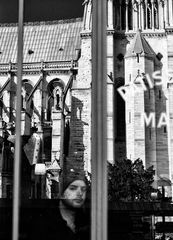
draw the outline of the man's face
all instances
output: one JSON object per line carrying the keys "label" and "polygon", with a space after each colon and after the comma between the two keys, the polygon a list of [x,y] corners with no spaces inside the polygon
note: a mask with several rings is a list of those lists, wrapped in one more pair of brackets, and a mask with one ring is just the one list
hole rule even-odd
{"label": "man's face", "polygon": [[84,202],[86,198],[86,187],[87,189],[85,182],[81,180],[76,180],[70,184],[64,192],[63,197],[63,201],[68,207],[77,208],[81,208],[84,203]]}

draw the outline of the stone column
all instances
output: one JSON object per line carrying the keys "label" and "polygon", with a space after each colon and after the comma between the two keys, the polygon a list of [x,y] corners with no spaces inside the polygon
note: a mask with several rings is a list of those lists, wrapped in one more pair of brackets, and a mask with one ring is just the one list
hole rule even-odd
{"label": "stone column", "polygon": [[129,0],[126,0],[126,33],[129,29],[128,22],[128,8]]}
{"label": "stone column", "polygon": [[91,26],[92,22],[91,23],[92,19],[92,4],[91,0],[86,0],[85,3],[84,13],[83,28],[84,31],[89,31],[91,30]]}
{"label": "stone column", "polygon": [[39,89],[37,89],[34,94],[34,100],[33,98],[34,103],[35,111],[37,111],[37,113],[34,112],[34,122],[39,123],[37,122],[41,122],[41,118],[42,102],[42,97],[41,90]]}
{"label": "stone column", "polygon": [[63,131],[62,126],[62,115],[61,110],[57,110],[53,109],[52,112],[52,148],[51,161],[58,160],[59,160],[61,148],[61,128]]}
{"label": "stone column", "polygon": [[[113,79],[112,77],[112,81],[108,76],[107,91],[107,151],[108,161],[110,162],[114,162],[114,137],[115,139],[114,132],[114,84]],[[114,39],[113,32],[109,32],[107,36],[107,71],[108,75],[114,77],[112,75],[114,72]]]}
{"label": "stone column", "polygon": [[165,0],[164,3],[164,9],[165,23],[166,28],[169,24],[169,17],[168,4],[168,0]]}
{"label": "stone column", "polygon": [[172,0],[169,0],[169,25],[172,26],[173,26],[173,4]]}
{"label": "stone column", "polygon": [[108,10],[107,19],[108,17],[107,21],[107,25],[108,29],[113,29],[113,0],[108,0],[108,4],[107,2],[108,6]]}
{"label": "stone column", "polygon": [[6,123],[8,123],[10,121],[8,113],[9,113],[10,107],[10,96],[9,92],[5,90],[3,93],[3,102],[6,108],[5,111],[3,108],[3,118]]}
{"label": "stone column", "polygon": [[26,125],[25,120],[25,113],[26,115],[25,111],[21,111],[21,135],[24,135],[25,133],[25,123]]}
{"label": "stone column", "polygon": [[133,9],[133,30],[136,31],[137,30],[139,25],[138,24],[138,3],[135,2],[135,0],[132,1]]}

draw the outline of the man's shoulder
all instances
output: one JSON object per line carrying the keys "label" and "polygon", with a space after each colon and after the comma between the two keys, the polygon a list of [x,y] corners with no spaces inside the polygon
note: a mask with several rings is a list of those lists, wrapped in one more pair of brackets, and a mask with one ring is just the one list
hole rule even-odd
{"label": "man's shoulder", "polygon": [[67,225],[65,221],[62,218],[58,207],[56,208],[50,206],[45,209],[42,209],[42,211],[35,213],[30,218],[29,224],[27,226],[27,230],[25,227],[25,232],[26,232],[28,239],[27,237],[28,240],[49,239],[51,240],[56,238],[56,236],[62,236],[64,240],[69,239],[67,240],[72,239],[71,236],[71,232],[68,231]]}

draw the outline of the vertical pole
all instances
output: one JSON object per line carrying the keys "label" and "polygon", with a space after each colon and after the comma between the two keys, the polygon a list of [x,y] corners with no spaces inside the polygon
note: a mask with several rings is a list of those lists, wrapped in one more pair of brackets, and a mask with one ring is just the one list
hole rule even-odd
{"label": "vertical pole", "polygon": [[59,179],[59,198],[62,195],[63,191],[63,179],[64,173],[63,175],[64,165],[64,139],[65,123],[64,108],[64,95],[63,97],[63,103],[61,115],[61,132],[60,147],[60,167],[62,171],[60,174]]}
{"label": "vertical pole", "polygon": [[[165,218],[164,209],[163,211],[162,219],[163,229],[163,234],[162,239],[165,240]],[[162,188],[162,208],[163,206],[163,205],[165,197],[165,189],[163,185]]]}
{"label": "vertical pole", "polygon": [[15,151],[14,172],[14,177],[13,198],[13,226],[12,239],[14,240],[18,240],[19,238],[19,218],[20,198],[20,176],[21,156],[21,92],[22,76],[22,72],[23,52],[23,10],[24,0],[19,0],[18,22],[18,46],[17,67],[17,96],[16,117],[16,130]]}
{"label": "vertical pole", "polygon": [[151,233],[151,239],[155,239],[155,217],[154,213],[151,217],[151,226],[152,224]]}
{"label": "vertical pole", "polygon": [[106,41],[106,0],[94,0],[93,3],[93,8],[92,35],[92,120],[92,124],[91,128],[92,132],[92,143],[91,148],[92,158],[91,162],[92,178],[92,189],[91,224],[92,228],[91,233],[91,240],[107,240],[107,75],[106,46],[107,46]]}

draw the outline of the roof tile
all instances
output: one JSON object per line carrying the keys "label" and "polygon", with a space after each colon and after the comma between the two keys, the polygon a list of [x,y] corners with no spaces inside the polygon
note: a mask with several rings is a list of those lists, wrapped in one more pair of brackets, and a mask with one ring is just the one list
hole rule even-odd
{"label": "roof tile", "polygon": [[[24,34],[23,61],[24,63],[39,62],[42,60],[46,62],[53,61],[68,61],[76,58],[76,49],[80,48],[80,34],[82,27],[82,19],[78,18],[76,19],[47,22],[28,23],[24,25]],[[12,62],[15,63],[17,62],[17,24],[6,25],[2,24],[0,27],[0,51],[2,52],[0,55],[0,64]]]}

